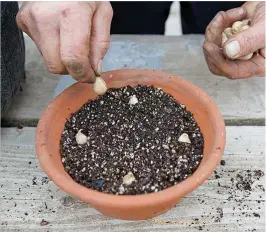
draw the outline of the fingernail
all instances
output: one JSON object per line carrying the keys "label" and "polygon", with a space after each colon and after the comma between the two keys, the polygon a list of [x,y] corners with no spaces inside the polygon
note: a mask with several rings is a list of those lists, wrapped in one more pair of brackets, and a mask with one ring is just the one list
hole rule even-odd
{"label": "fingernail", "polygon": [[229,43],[228,43],[225,48],[225,51],[227,55],[228,56],[232,58],[235,58],[240,52],[240,45],[238,41],[233,41]]}
{"label": "fingernail", "polygon": [[97,76],[100,76],[102,72],[102,61],[104,60],[100,59],[102,60],[99,60],[97,67]]}

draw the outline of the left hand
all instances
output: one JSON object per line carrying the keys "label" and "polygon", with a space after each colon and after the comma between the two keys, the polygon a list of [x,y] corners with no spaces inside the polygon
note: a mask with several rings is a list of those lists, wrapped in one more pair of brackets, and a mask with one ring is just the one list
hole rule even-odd
{"label": "left hand", "polygon": [[87,1],[69,1],[53,2],[32,1],[28,2],[24,2],[17,15],[17,23],[19,27],[33,39],[42,55],[49,71],[56,74],[64,74],[69,73],[76,81],[95,83],[95,74],[99,75],[101,72],[102,61],[110,45],[110,28],[113,15],[113,11],[110,3],[105,1]]}
{"label": "left hand", "polygon": [[[203,49],[206,61],[211,72],[216,75],[228,77],[230,79],[239,79],[265,75],[265,2],[246,2],[242,7],[231,9],[225,12],[222,11],[217,14],[207,27],[205,34],[205,41],[203,45]],[[246,19],[251,19],[251,27],[248,29],[228,39],[222,47],[221,42],[224,29],[231,26],[235,21],[240,21]],[[258,54],[254,53],[253,57],[249,60],[233,60],[259,50]]]}

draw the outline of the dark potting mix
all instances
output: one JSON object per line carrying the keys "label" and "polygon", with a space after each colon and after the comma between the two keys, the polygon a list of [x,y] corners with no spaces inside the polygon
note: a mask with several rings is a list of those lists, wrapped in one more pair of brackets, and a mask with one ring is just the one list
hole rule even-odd
{"label": "dark potting mix", "polygon": [[60,142],[62,161],[66,171],[75,181],[89,188],[107,193],[131,195],[157,192],[174,185],[189,177],[197,168],[203,156],[203,149],[204,141],[203,136],[191,112],[187,111],[185,106],[179,103],[170,95],[166,93],[161,89],[142,85],[134,88],[130,87],[116,88],[109,89],[103,96],[99,96],[96,100],[90,100],[67,120]]}

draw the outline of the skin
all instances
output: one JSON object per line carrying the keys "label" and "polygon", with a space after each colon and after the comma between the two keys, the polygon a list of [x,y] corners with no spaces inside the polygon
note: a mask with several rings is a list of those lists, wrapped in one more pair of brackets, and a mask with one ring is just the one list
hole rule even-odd
{"label": "skin", "polygon": [[25,2],[19,11],[16,19],[19,27],[32,38],[42,55],[49,71],[56,74],[69,74],[78,81],[87,82],[95,82],[95,76],[101,74],[101,63],[103,58],[108,50],[110,42],[110,28],[113,15],[113,11],[109,2],[94,2]]}
{"label": "skin", "polygon": [[[76,80],[84,82],[94,82],[96,75],[100,76],[102,60],[109,47],[110,41],[110,29],[113,13],[112,8],[109,2],[25,2],[21,8],[17,16],[17,23],[19,27],[33,39],[42,55],[49,71],[56,74],[71,74]],[[246,2],[242,7],[229,10],[226,12],[221,11],[215,17],[208,26],[205,33],[206,37],[203,47],[205,58],[211,72],[217,75],[225,76],[231,79],[238,79],[265,75],[265,36],[264,32],[265,24],[265,2]],[[247,19],[251,19],[251,28],[227,40],[223,46],[221,46],[222,32],[236,21]],[[241,49],[240,53],[234,57],[229,57],[226,53],[226,46],[234,40],[239,42]],[[258,50],[260,51],[258,56],[253,56],[251,60],[246,61],[234,60],[240,57],[244,56]]]}
{"label": "skin", "polygon": [[[265,76],[265,2],[246,2],[242,7],[219,12],[210,23],[206,29],[205,36],[205,41],[203,45],[203,49],[206,61],[210,70],[213,74],[226,77],[230,79],[240,79],[258,76]],[[221,45],[222,39],[222,34],[225,28],[229,27],[236,21],[240,21],[245,19],[251,19],[251,27],[237,35],[235,35],[226,41],[223,46]],[[229,57],[226,52],[226,46],[233,41],[238,41],[240,46],[240,53],[233,57]],[[255,54],[250,60],[244,61],[236,59],[257,51],[259,51],[258,55]]]}

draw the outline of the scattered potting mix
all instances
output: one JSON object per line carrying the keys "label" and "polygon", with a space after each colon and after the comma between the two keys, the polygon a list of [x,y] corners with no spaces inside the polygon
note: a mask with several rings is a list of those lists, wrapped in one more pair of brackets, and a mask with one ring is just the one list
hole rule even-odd
{"label": "scattered potting mix", "polygon": [[77,182],[89,188],[107,193],[125,195],[145,194],[162,190],[178,183],[190,176],[197,168],[203,156],[203,149],[204,141],[203,136],[191,112],[187,111],[185,106],[179,103],[170,95],[166,93],[161,89],[150,86],[140,86],[133,87],[111,88],[103,96],[99,96],[96,100],[90,100],[79,110],[73,114],[67,121],[61,138],[60,145],[63,165],[70,176]]}

